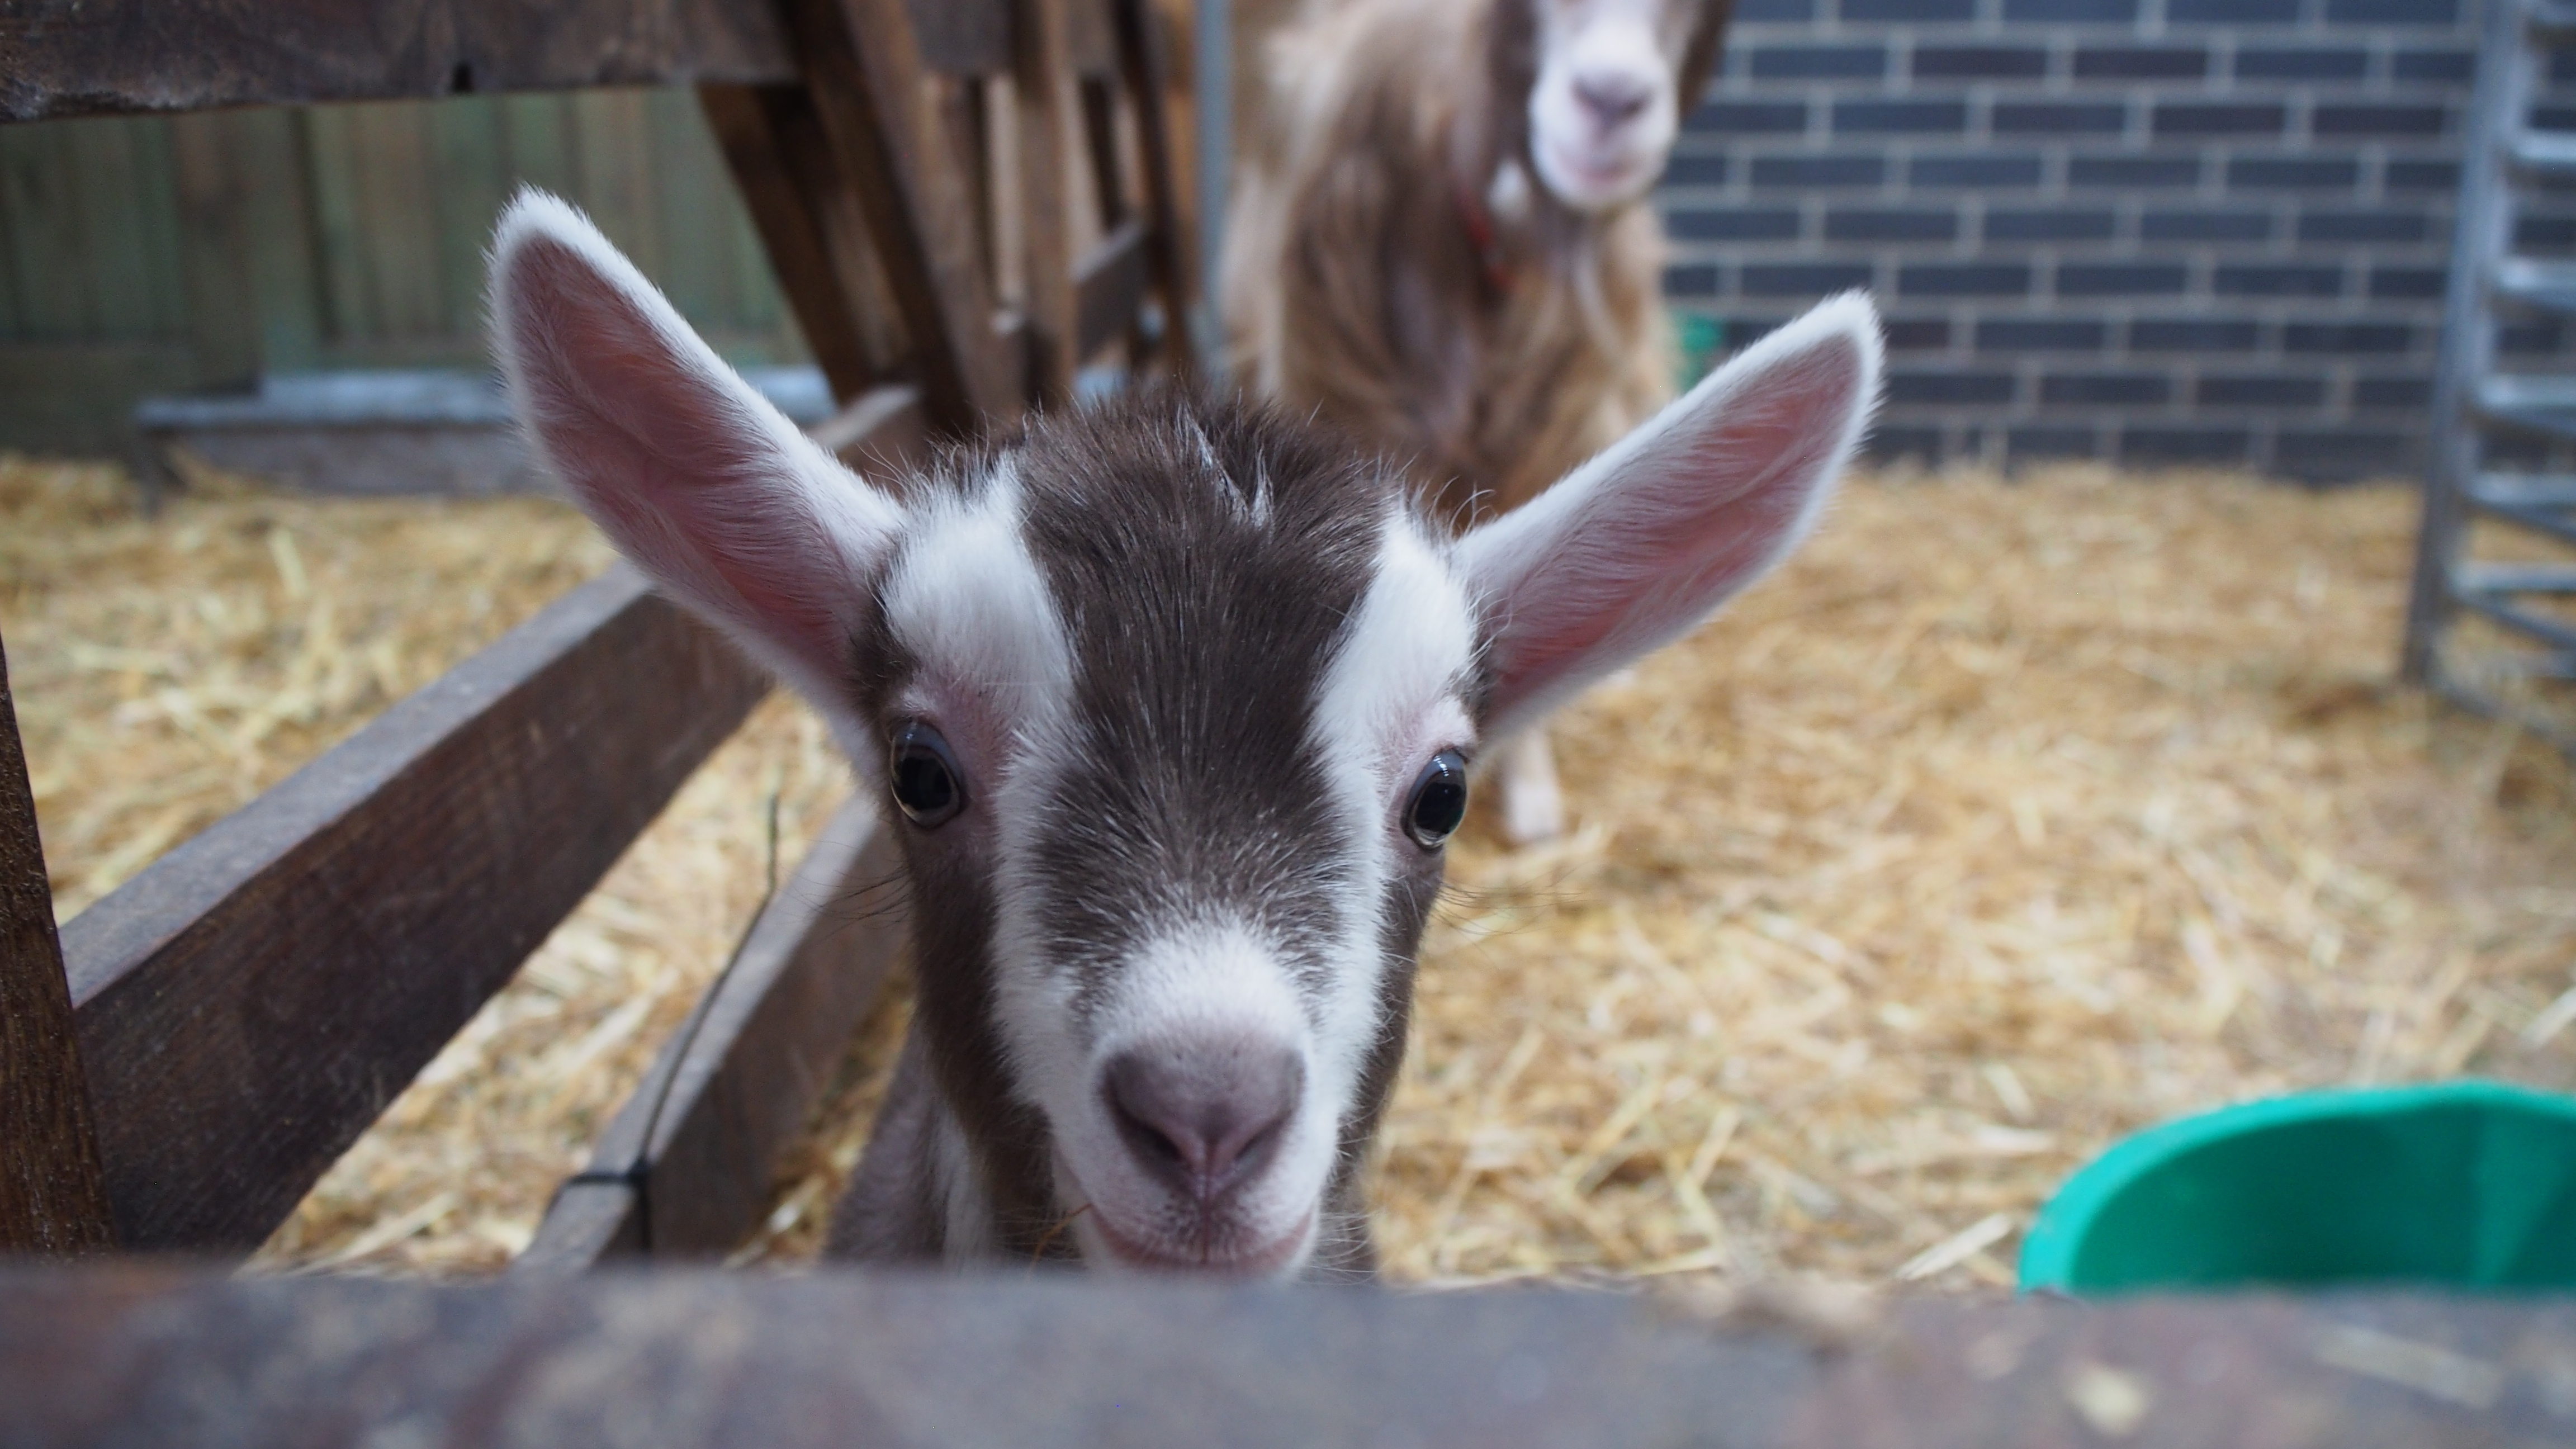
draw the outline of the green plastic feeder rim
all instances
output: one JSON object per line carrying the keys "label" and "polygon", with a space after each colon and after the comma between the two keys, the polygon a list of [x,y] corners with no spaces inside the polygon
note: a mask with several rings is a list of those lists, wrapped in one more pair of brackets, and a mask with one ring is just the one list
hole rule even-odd
{"label": "green plastic feeder rim", "polygon": [[2045,1207],[2022,1248],[2020,1286],[2073,1293],[2401,1283],[2489,1289],[2576,1287],[2576,1099],[2489,1082],[2463,1081],[2408,1087],[2299,1094],[2227,1108],[2148,1129],[2119,1143],[2069,1180]]}

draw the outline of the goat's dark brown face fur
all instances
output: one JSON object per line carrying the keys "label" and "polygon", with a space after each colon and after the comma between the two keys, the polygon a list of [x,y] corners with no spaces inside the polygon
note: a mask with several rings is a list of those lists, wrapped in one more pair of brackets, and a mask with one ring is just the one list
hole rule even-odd
{"label": "goat's dark brown face fur", "polygon": [[1800,537],[1858,436],[1877,383],[1876,323],[1856,297],[1787,326],[1531,506],[1455,539],[1425,519],[1396,471],[1309,427],[1204,394],[1147,388],[1125,401],[1039,421],[1015,443],[957,455],[895,496],[863,483],[804,439],[719,361],[588,224],[550,197],[515,203],[496,245],[494,307],[514,403],[544,457],[630,557],[794,683],[830,718],[901,840],[913,891],[920,1002],[910,1060],[919,1099],[887,1104],[918,1127],[890,1202],[920,1225],[873,1238],[895,1253],[1013,1257],[1070,1240],[1088,1264],[1260,1275],[1361,1267],[1369,1261],[1357,1176],[1403,1053],[1415,959],[1468,757],[1606,671],[1690,628]]}
{"label": "goat's dark brown face fur", "polygon": [[1660,177],[1679,123],[1713,66],[1731,0],[1494,0],[1490,56],[1496,111],[1508,154],[1528,166],[1558,203],[1589,213],[1636,200]]}

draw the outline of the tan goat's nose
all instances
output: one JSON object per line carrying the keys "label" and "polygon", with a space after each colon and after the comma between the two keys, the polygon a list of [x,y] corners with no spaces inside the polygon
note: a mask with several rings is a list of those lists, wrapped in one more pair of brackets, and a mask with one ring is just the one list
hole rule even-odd
{"label": "tan goat's nose", "polygon": [[1651,98],[1650,88],[1635,77],[1621,71],[1577,76],[1573,85],[1575,97],[1603,128],[1616,127],[1643,111]]}
{"label": "tan goat's nose", "polygon": [[1110,1111],[1133,1156],[1152,1176],[1201,1204],[1211,1204],[1236,1184],[1257,1177],[1276,1151],[1303,1093],[1303,1059],[1288,1047],[1235,1038],[1134,1049],[1113,1058],[1104,1072],[1103,1091]]}

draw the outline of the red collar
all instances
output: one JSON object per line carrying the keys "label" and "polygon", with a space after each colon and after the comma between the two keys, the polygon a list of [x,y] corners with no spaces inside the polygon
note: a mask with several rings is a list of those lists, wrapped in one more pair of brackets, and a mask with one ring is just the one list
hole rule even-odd
{"label": "red collar", "polygon": [[1515,288],[1516,272],[1504,247],[1491,213],[1481,198],[1466,185],[1453,185],[1453,194],[1462,227],[1480,262],[1486,282],[1497,295],[1509,295]]}

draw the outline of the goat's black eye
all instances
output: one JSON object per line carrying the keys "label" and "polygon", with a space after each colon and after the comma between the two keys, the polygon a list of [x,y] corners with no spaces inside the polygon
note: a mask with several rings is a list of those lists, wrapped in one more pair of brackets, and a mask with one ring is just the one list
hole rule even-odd
{"label": "goat's black eye", "polygon": [[956,816],[967,803],[962,775],[944,738],[932,727],[915,721],[897,729],[890,740],[887,775],[892,796],[907,818],[924,829],[935,828]]}
{"label": "goat's black eye", "polygon": [[1468,801],[1466,762],[1457,750],[1443,750],[1428,763],[1418,777],[1405,810],[1405,830],[1425,851],[1439,848],[1457,830],[1465,817]]}

